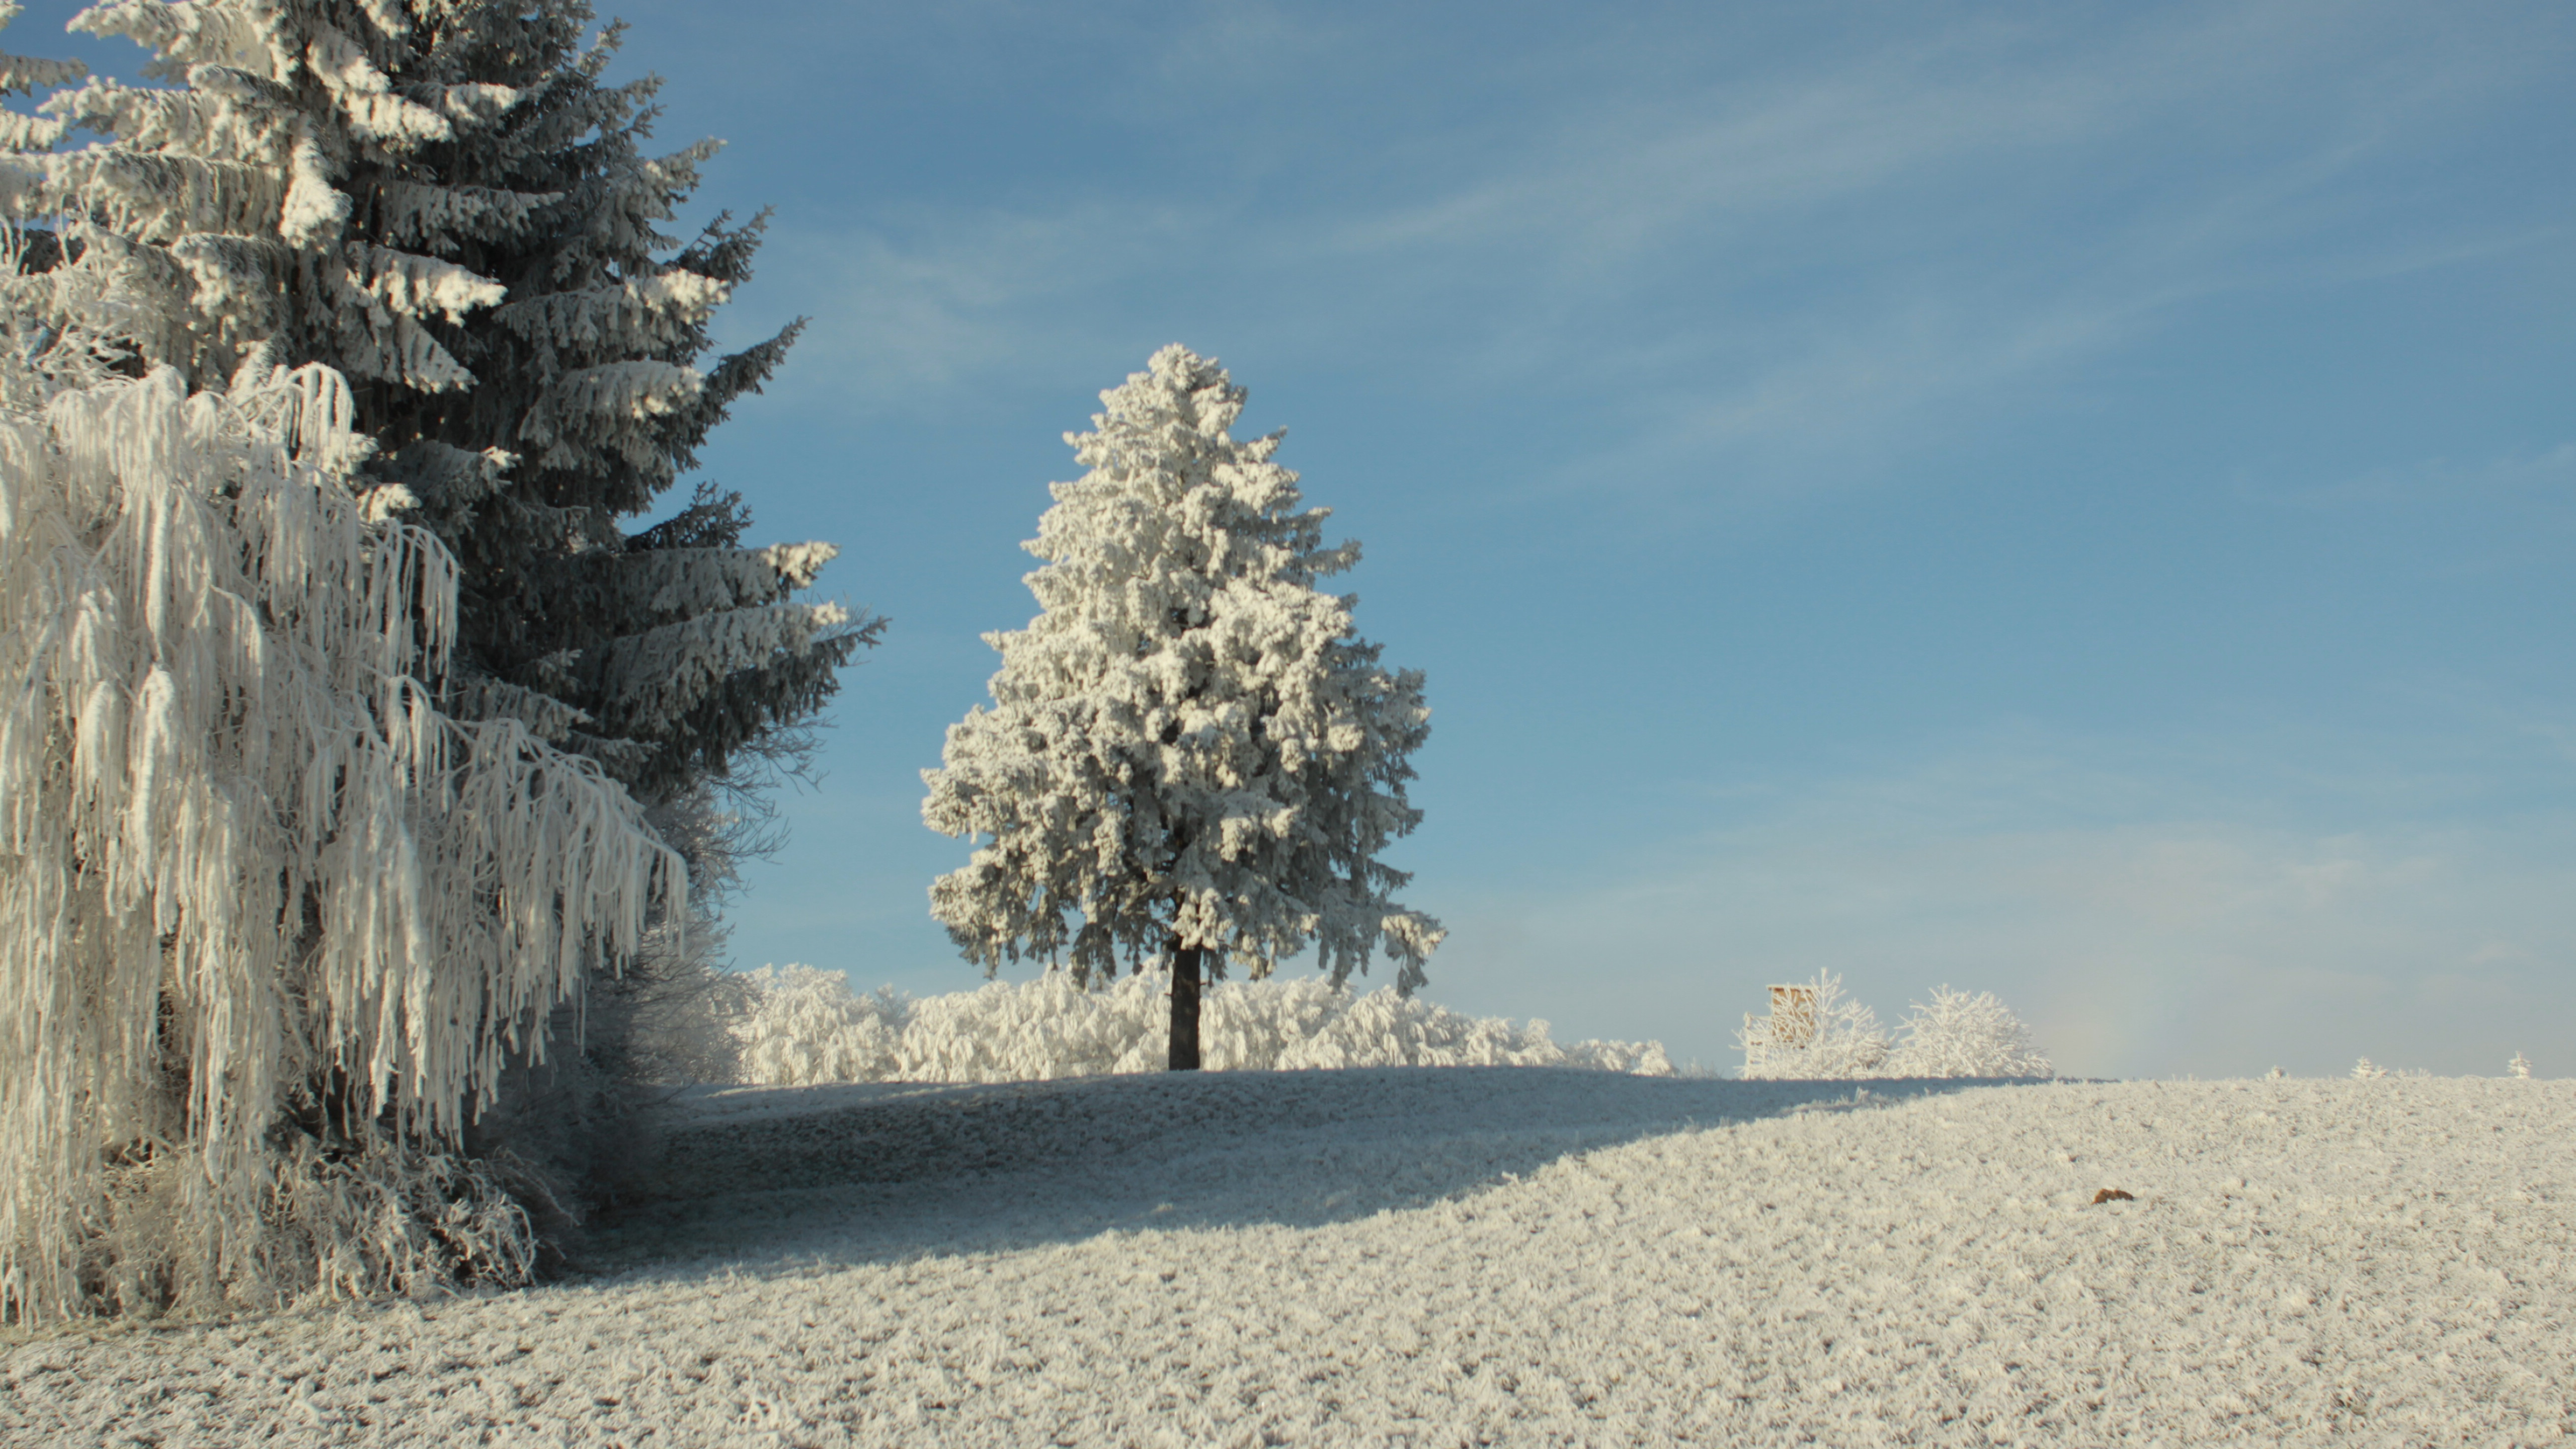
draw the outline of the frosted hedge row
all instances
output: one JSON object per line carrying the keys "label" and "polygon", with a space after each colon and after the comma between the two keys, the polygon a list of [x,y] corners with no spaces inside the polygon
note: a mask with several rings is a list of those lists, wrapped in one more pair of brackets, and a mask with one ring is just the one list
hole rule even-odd
{"label": "frosted hedge row", "polygon": [[1969,993],[1944,985],[1934,990],[1929,1001],[1914,1003],[1911,1013],[1894,1034],[1880,1027],[1873,1009],[1844,995],[1839,976],[1824,971],[1804,987],[1807,1007],[1793,1018],[1746,1016],[1737,1041],[1746,1056],[1742,1074],[1747,1079],[1844,1079],[1996,1077],[2046,1077],[2054,1074],[2052,1061],[2033,1044],[2026,1026],[2012,1010],[1989,992]]}
{"label": "frosted hedge row", "polygon": [[[2053,1076],[2054,1068],[2017,1015],[1989,992],[1969,993],[1941,985],[1891,1032],[1880,1025],[1872,1009],[1844,994],[1839,976],[1827,972],[1792,990],[1804,992],[1805,1004],[1787,1017],[1746,1015],[1737,1041],[1745,1056],[1742,1074],[1746,1079],[1861,1079]],[[2392,1075],[2391,1070],[2364,1056],[2349,1075],[2366,1081]],[[2534,1066],[2519,1050],[2504,1065],[2509,1078],[2529,1079]],[[2423,1070],[2399,1070],[2395,1076],[2423,1077]],[[2276,1080],[2286,1074],[2276,1066],[2269,1075]]]}
{"label": "frosted hedge row", "polygon": [[[1057,972],[1024,984],[997,982],[973,991],[918,998],[889,989],[854,994],[840,974],[792,964],[744,973],[747,1001],[731,1028],[740,1049],[739,1077],[747,1084],[780,1085],[886,1081],[982,1083],[1163,1070],[1166,1057],[1168,973],[1149,971],[1124,977],[1105,988],[1084,989]],[[1553,1042],[1546,1022],[1471,1017],[1388,987],[1357,995],[1314,975],[1217,983],[1204,998],[1201,1030],[1204,1067],[1215,1071],[1389,1066],[1554,1066],[1668,1076],[1675,1071],[1659,1042]]]}
{"label": "frosted hedge row", "polygon": [[[1059,971],[1023,984],[997,982],[972,991],[919,998],[892,989],[854,994],[841,974],[792,964],[744,973],[731,1026],[739,1081],[757,1086],[890,1081],[982,1083],[1160,1071],[1166,1063],[1168,973],[1151,970],[1087,990]],[[1472,1017],[1388,987],[1358,995],[1316,976],[1274,976],[1266,981],[1217,983],[1204,1000],[1201,1034],[1206,1070],[1270,1070],[1400,1066],[1545,1066],[1669,1076],[1676,1070],[1659,1042],[1553,1041],[1547,1022]],[[1792,1041],[1765,1019],[1746,1018],[1744,1077],[1815,1079],[2048,1076],[2053,1070],[2017,1016],[1990,994],[1938,989],[1891,1035],[1828,974],[1816,979],[1812,1023]]]}
{"label": "frosted hedge row", "polygon": [[[2393,1075],[2403,1078],[2425,1078],[2431,1074],[2423,1069],[2400,1068],[2393,1072],[2365,1055],[2359,1058],[2349,1075],[2356,1080],[2377,1080]],[[2531,1079],[2534,1075],[2532,1062],[2518,1049],[2505,1064],[2506,1076],[2515,1079]],[[2276,1066],[2269,1075],[2277,1079],[2285,1074]]]}

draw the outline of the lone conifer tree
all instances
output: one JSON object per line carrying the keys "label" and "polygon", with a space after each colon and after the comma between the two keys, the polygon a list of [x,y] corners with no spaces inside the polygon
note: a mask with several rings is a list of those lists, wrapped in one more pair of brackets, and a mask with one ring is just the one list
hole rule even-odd
{"label": "lone conifer tree", "polygon": [[931,906],[963,953],[993,973],[1004,959],[1063,961],[1080,983],[1159,955],[1172,967],[1170,1068],[1197,1068],[1200,973],[1220,979],[1229,960],[1260,978],[1309,942],[1337,985],[1384,943],[1410,993],[1443,933],[1437,922],[1388,898],[1410,878],[1375,857],[1422,818],[1404,797],[1411,753],[1429,733],[1419,671],[1388,671],[1352,627],[1353,598],[1320,592],[1315,583],[1356,563],[1356,543],[1323,543],[1324,508],[1303,508],[1296,475],[1271,460],[1283,433],[1239,443],[1229,433],[1246,397],[1218,364],[1172,344],[1103,399],[1093,434],[1066,435],[1088,475],[1059,485],[1028,550],[1047,562],[1025,580],[1044,610],[1025,630],[984,636],[1003,657],[991,697],[948,730],[942,768],[926,771],[925,823],[942,833],[980,839],[969,865],[932,885]]}

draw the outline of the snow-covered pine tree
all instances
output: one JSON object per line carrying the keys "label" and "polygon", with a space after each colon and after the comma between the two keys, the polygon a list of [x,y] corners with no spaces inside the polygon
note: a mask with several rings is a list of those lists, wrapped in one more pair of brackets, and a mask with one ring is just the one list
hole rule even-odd
{"label": "snow-covered pine tree", "polygon": [[[358,429],[381,444],[365,475],[379,501],[438,534],[460,562],[459,626],[441,705],[464,718],[512,719],[626,784],[690,861],[698,920],[662,923],[634,962],[593,961],[591,999],[565,1007],[554,1026],[583,1029],[583,1050],[511,1076],[485,1134],[578,1179],[591,1165],[552,1118],[616,1108],[598,1088],[606,1076],[673,1070],[688,1053],[651,1046],[689,999],[675,984],[712,988],[713,903],[745,838],[726,821],[761,806],[744,787],[802,746],[802,731],[881,623],[796,598],[835,551],[824,543],[745,548],[741,498],[709,487],[663,522],[629,532],[626,524],[656,506],[736,397],[759,386],[782,359],[796,329],[711,361],[710,318],[748,271],[761,227],[717,221],[685,247],[659,232],[692,191],[712,141],[656,157],[647,150],[657,79],[602,85],[616,30],[585,44],[593,12],[572,0],[103,0],[74,25],[142,43],[160,88],[97,82],[49,100],[50,126],[103,132],[109,142],[52,158],[43,199],[21,215],[56,213],[57,256],[99,246],[127,255],[147,297],[120,332],[135,354],[200,381],[223,376],[249,347],[333,366],[352,380]],[[85,280],[64,269],[55,316],[100,316]]]}
{"label": "snow-covered pine tree", "polygon": [[1082,985],[1157,956],[1172,964],[1170,1068],[1197,1068],[1199,985],[1234,961],[1258,979],[1309,942],[1337,985],[1383,944],[1409,993],[1443,933],[1436,922],[1389,899],[1410,878],[1376,857],[1422,818],[1406,799],[1410,754],[1428,735],[1420,673],[1388,670],[1352,627],[1353,600],[1314,587],[1357,561],[1356,543],[1323,543],[1324,508],[1303,508],[1296,475],[1272,460],[1282,434],[1241,442],[1229,436],[1246,396],[1217,363],[1172,344],[1103,399],[1093,433],[1065,435],[1088,474],[1056,486],[1029,551],[1047,562],[1025,578],[1043,610],[1025,630],[985,635],[1002,658],[989,709],[977,706],[947,732],[942,768],[925,771],[924,822],[948,835],[980,839],[969,864],[932,885],[931,907],[965,955],[993,973],[1005,958],[1062,962]]}
{"label": "snow-covered pine tree", "polygon": [[749,274],[761,227],[717,221],[684,248],[657,229],[693,191],[711,140],[657,157],[646,152],[658,79],[601,85],[617,32],[582,44],[593,14],[584,0],[103,0],[80,13],[74,28],[138,41],[163,88],[94,81],[45,103],[55,124],[105,133],[110,142],[57,157],[50,209],[78,214],[92,241],[131,250],[170,298],[129,343],[194,380],[219,379],[254,345],[287,362],[323,361],[351,379],[359,429],[381,445],[368,473],[448,544],[462,566],[454,707],[474,717],[515,717],[544,738],[593,757],[647,801],[677,798],[816,712],[877,626],[834,605],[794,601],[836,550],[820,542],[745,549],[741,498],[710,488],[662,523],[627,533],[621,523],[654,509],[735,399],[761,385],[783,358],[797,327],[704,366],[714,311]]}

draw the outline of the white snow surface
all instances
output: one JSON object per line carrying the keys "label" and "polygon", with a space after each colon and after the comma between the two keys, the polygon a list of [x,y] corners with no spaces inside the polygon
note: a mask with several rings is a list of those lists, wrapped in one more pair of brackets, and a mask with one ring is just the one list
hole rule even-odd
{"label": "white snow surface", "polygon": [[1837,1444],[2556,1444],[2576,1431],[2576,1082],[2405,1078],[2188,1083],[1740,1082],[1537,1068],[1387,1068],[1095,1078],[997,1085],[714,1089],[687,1098],[592,1277],[533,1290],[177,1327],[87,1328],[0,1347],[0,1440],[12,1444]]}

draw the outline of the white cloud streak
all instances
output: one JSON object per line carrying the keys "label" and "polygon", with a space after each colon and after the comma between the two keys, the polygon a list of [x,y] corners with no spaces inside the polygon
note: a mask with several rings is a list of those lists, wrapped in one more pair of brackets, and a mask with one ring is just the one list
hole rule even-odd
{"label": "white cloud streak", "polygon": [[2079,1074],[2321,1072],[2358,1056],[2446,1072],[2491,1073],[2516,1046],[2576,1038],[2576,811],[2476,823],[2378,818],[2346,828],[2274,823],[2256,801],[2229,803],[2204,784],[2041,755],[1962,759],[1910,773],[1835,783],[1637,865],[1625,879],[1441,902],[1454,934],[1434,972],[1434,992],[1470,1011],[1529,1010],[1581,978],[1585,1016],[1560,1023],[1570,1033],[1659,1033],[1676,1056],[1725,1066],[1742,1012],[1762,1010],[1760,986],[1833,969],[1887,1016],[1939,984],[1995,991],[2027,1017],[2063,1071]]}
{"label": "white cloud streak", "polygon": [[[1269,346],[1325,359],[1423,338],[1462,388],[1560,375],[1624,422],[1625,446],[1571,465],[1583,481],[1671,477],[1677,462],[1715,452],[1821,455],[1876,451],[1975,400],[1984,411],[2154,328],[2177,307],[2226,292],[2417,267],[2546,240],[2554,226],[2374,225],[2350,178],[2441,144],[2445,118],[2530,78],[2475,38],[2431,44],[2395,10],[2281,4],[2164,11],[2125,28],[2085,33],[1980,25],[1898,35],[1879,46],[1795,56],[1776,73],[1664,80],[1648,49],[1674,37],[1621,32],[1563,63],[1564,81],[1519,115],[1474,107],[1449,129],[1379,138],[1314,117],[1309,167],[1269,177],[1250,200],[1191,189],[1079,195],[1014,211],[917,208],[850,237],[784,239],[779,260],[828,302],[796,388],[903,409],[974,392],[1000,375],[1060,377],[1111,319],[1143,311],[1266,336]],[[1242,10],[1168,37],[1169,76],[1225,71],[1215,60],[1286,43],[1275,13]]]}

